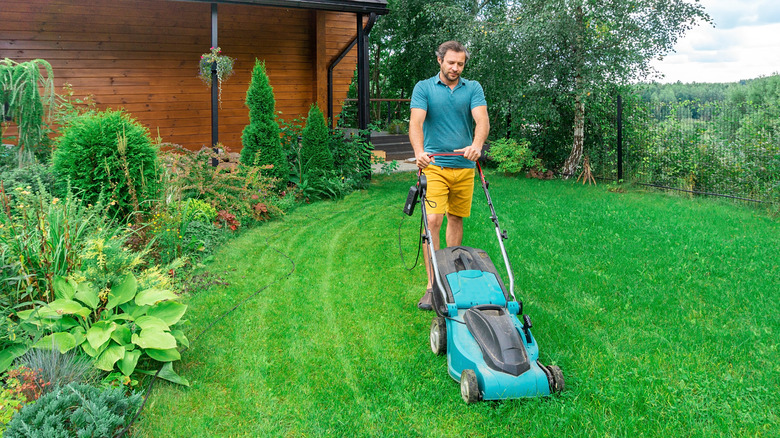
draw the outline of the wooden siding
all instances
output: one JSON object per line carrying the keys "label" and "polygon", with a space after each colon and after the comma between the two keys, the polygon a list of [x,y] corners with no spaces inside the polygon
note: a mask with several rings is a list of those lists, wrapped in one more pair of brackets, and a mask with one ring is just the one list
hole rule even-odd
{"label": "wooden siding", "polygon": [[[72,84],[76,98],[92,94],[99,108],[125,109],[149,128],[154,137],[159,132],[164,141],[180,144],[191,149],[197,149],[211,142],[210,89],[197,78],[199,57],[210,48],[210,5],[201,3],[148,0],[1,0],[0,5],[0,57],[21,61],[40,58],[52,63],[58,93],[66,82]],[[306,115],[310,105],[326,96],[327,83],[323,78],[329,64],[355,36],[356,14],[225,4],[219,6],[219,43],[223,54],[236,58],[233,75],[223,84],[222,107],[219,112],[219,140],[233,151],[241,149],[241,133],[249,120],[244,101],[255,58],[265,61],[269,79],[276,95],[276,110],[285,121]],[[354,48],[334,71],[335,114],[339,112],[354,72],[357,52]],[[326,112],[326,101],[319,105]]]}

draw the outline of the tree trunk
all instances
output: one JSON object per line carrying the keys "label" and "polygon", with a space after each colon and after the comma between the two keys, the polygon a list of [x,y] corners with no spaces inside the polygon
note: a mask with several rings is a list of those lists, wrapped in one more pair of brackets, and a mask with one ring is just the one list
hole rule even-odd
{"label": "tree trunk", "polygon": [[574,95],[575,99],[574,118],[573,128],[574,134],[572,150],[569,156],[566,160],[561,170],[564,179],[567,179],[573,175],[581,159],[583,153],[584,137],[585,93],[583,89],[583,72],[584,66],[583,53],[584,12],[580,4],[575,10],[575,19],[578,31],[573,49],[575,62],[574,66],[575,70],[575,80]]}
{"label": "tree trunk", "polygon": [[[561,170],[564,178],[566,179],[573,176],[583,154],[584,142],[584,124],[585,106],[583,94],[578,83],[575,98],[575,102],[574,121],[573,125],[574,135],[572,150],[569,156],[566,160]],[[579,76],[576,82],[580,82]]]}

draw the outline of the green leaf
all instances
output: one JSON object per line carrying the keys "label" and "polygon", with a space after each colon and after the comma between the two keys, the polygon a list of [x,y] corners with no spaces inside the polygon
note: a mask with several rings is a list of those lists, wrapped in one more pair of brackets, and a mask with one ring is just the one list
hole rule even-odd
{"label": "green leaf", "polygon": [[133,299],[137,291],[137,281],[135,277],[132,273],[128,273],[122,281],[112,286],[112,287],[108,295],[108,300],[106,305],[106,309],[112,309],[117,306],[125,303]]}
{"label": "green leaf", "polygon": [[31,318],[32,315],[35,310],[36,309],[30,309],[22,311],[16,312],[16,316],[18,317],[20,321],[26,321]]}
{"label": "green leaf", "polygon": [[171,334],[175,337],[179,345],[183,346],[188,348],[190,344],[188,339],[185,335],[182,330],[174,329],[176,330],[171,330]]}
{"label": "green leaf", "polygon": [[55,276],[52,283],[54,288],[55,298],[69,300],[73,299],[76,287],[76,282],[61,276]]}
{"label": "green leaf", "polygon": [[106,371],[112,371],[115,363],[124,357],[125,352],[125,348],[112,342],[100,355],[93,365],[97,368]]}
{"label": "green leaf", "polygon": [[156,317],[164,321],[168,326],[172,326],[179,321],[186,311],[187,307],[188,306],[174,301],[163,301],[151,307],[147,312],[148,315]]}
{"label": "green leaf", "polygon": [[13,362],[17,357],[21,356],[28,351],[28,347],[23,344],[13,344],[0,351],[0,373],[6,371],[7,369]]}
{"label": "green leaf", "polygon": [[117,325],[113,322],[103,321],[99,321],[87,330],[86,335],[87,340],[93,349],[98,350],[110,339],[111,335],[116,329]]}
{"label": "green leaf", "polygon": [[167,349],[176,348],[176,339],[170,333],[157,329],[147,329],[141,330],[140,334],[133,334],[131,339],[133,343],[144,349],[150,348],[159,349]]}
{"label": "green leaf", "polygon": [[131,316],[132,319],[136,319],[146,314],[150,306],[140,306],[136,305],[133,301],[131,301],[121,305],[120,308],[122,311]]}
{"label": "green leaf", "polygon": [[160,378],[178,384],[185,386],[189,386],[190,385],[187,379],[178,375],[173,369],[172,362],[164,363],[159,372],[142,370],[138,370],[136,371],[143,374],[152,375],[156,375]]}
{"label": "green leaf", "polygon": [[152,316],[142,316],[135,320],[136,325],[142,329],[158,329],[164,331],[169,331],[169,326],[162,319]]}
{"label": "green leaf", "polygon": [[101,347],[100,349],[96,349],[91,346],[89,342],[82,342],[80,345],[86,354],[94,358],[96,357],[103,352],[103,351],[108,345],[108,343],[104,343]]}
{"label": "green leaf", "polygon": [[65,332],[59,332],[44,337],[37,342],[33,347],[44,349],[52,349],[54,346],[59,352],[64,354],[74,348],[78,345],[77,340],[71,333]]}
{"label": "green leaf", "polygon": [[132,334],[131,330],[125,325],[117,325],[116,329],[111,334],[111,339],[121,345],[125,346],[129,345],[133,345],[131,336]]}
{"label": "green leaf", "polygon": [[135,298],[135,303],[140,306],[147,305],[152,305],[160,301],[171,300],[179,298],[176,294],[168,290],[156,289],[148,289],[138,293]]}
{"label": "green leaf", "polygon": [[73,298],[74,298],[87,306],[93,310],[97,309],[100,303],[99,298],[99,291],[92,283],[88,282],[84,282],[77,285],[75,294]]}
{"label": "green leaf", "polygon": [[77,321],[73,317],[66,316],[56,321],[53,326],[54,331],[61,332],[69,331],[71,329],[79,325]]}
{"label": "green leaf", "polygon": [[184,386],[189,386],[189,383],[187,379],[179,375],[173,370],[173,366],[171,362],[166,362],[162,367],[158,377]]}
{"label": "green leaf", "polygon": [[111,315],[108,319],[108,320],[115,321],[121,321],[120,324],[125,322],[128,321],[133,321],[134,319],[132,316],[126,313],[117,313],[119,314]]}
{"label": "green leaf", "polygon": [[80,345],[86,341],[86,332],[84,328],[79,326],[80,327],[76,327],[70,331],[74,338],[77,346]]}
{"label": "green leaf", "polygon": [[[65,314],[73,314],[85,317],[89,315],[90,311],[79,303],[79,302],[67,299],[57,299],[48,304],[48,309],[58,315],[58,318]],[[42,307],[40,314],[42,317],[49,318],[55,316],[47,312]]]}
{"label": "green leaf", "polygon": [[181,358],[180,353],[175,348],[162,350],[160,349],[145,349],[144,352],[151,358],[160,362],[168,362],[178,360]]}
{"label": "green leaf", "polygon": [[142,354],[140,350],[126,350],[122,359],[120,359],[117,363],[118,368],[124,375],[129,376],[133,373],[137,364],[138,360]]}

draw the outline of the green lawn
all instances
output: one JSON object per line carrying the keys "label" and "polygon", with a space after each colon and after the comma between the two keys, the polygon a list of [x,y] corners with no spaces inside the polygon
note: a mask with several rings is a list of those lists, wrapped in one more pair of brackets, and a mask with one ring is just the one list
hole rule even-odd
{"label": "green lawn", "polygon": [[[300,208],[284,219],[247,232],[218,251],[209,269],[229,283],[189,296],[189,336],[193,343],[176,369],[192,383],[188,389],[158,381],[136,429],[139,437],[239,436],[396,436],[401,437],[516,436],[780,436],[780,353],[780,222],[751,209],[710,200],[693,200],[656,193],[612,193],[604,187],[491,176],[491,191],[502,225],[509,233],[507,244],[516,278],[516,289],[533,321],[543,363],[561,366],[568,390],[557,397],[464,405],[457,384],[447,375],[445,358],[432,355],[427,342],[432,314],[415,309],[424,286],[424,268],[405,271],[398,252],[398,231],[402,205],[414,174],[376,177],[369,190],[352,194],[339,202],[324,202]],[[465,245],[487,249],[498,266],[502,265],[482,194],[477,190],[472,218],[467,219]],[[401,233],[407,265],[414,259],[420,211],[403,222]],[[210,323],[243,299],[255,295],[200,336]]]}

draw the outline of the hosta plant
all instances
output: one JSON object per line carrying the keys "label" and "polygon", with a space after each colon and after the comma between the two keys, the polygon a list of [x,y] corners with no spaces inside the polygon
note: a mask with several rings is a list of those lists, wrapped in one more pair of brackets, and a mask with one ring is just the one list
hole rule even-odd
{"label": "hosta plant", "polygon": [[38,348],[51,348],[53,343],[62,353],[75,349],[81,349],[94,360],[94,367],[106,371],[117,369],[127,377],[136,371],[137,365],[150,359],[162,363],[166,372],[160,376],[176,383],[187,385],[187,381],[173,372],[171,363],[181,358],[177,347],[190,345],[180,326],[187,306],[178,302],[178,296],[170,290],[139,287],[139,282],[132,273],[128,273],[124,278],[102,291],[89,282],[77,282],[71,278],[59,277],[54,278],[55,301],[17,313],[20,323],[29,326],[29,330],[45,334],[32,346]]}

